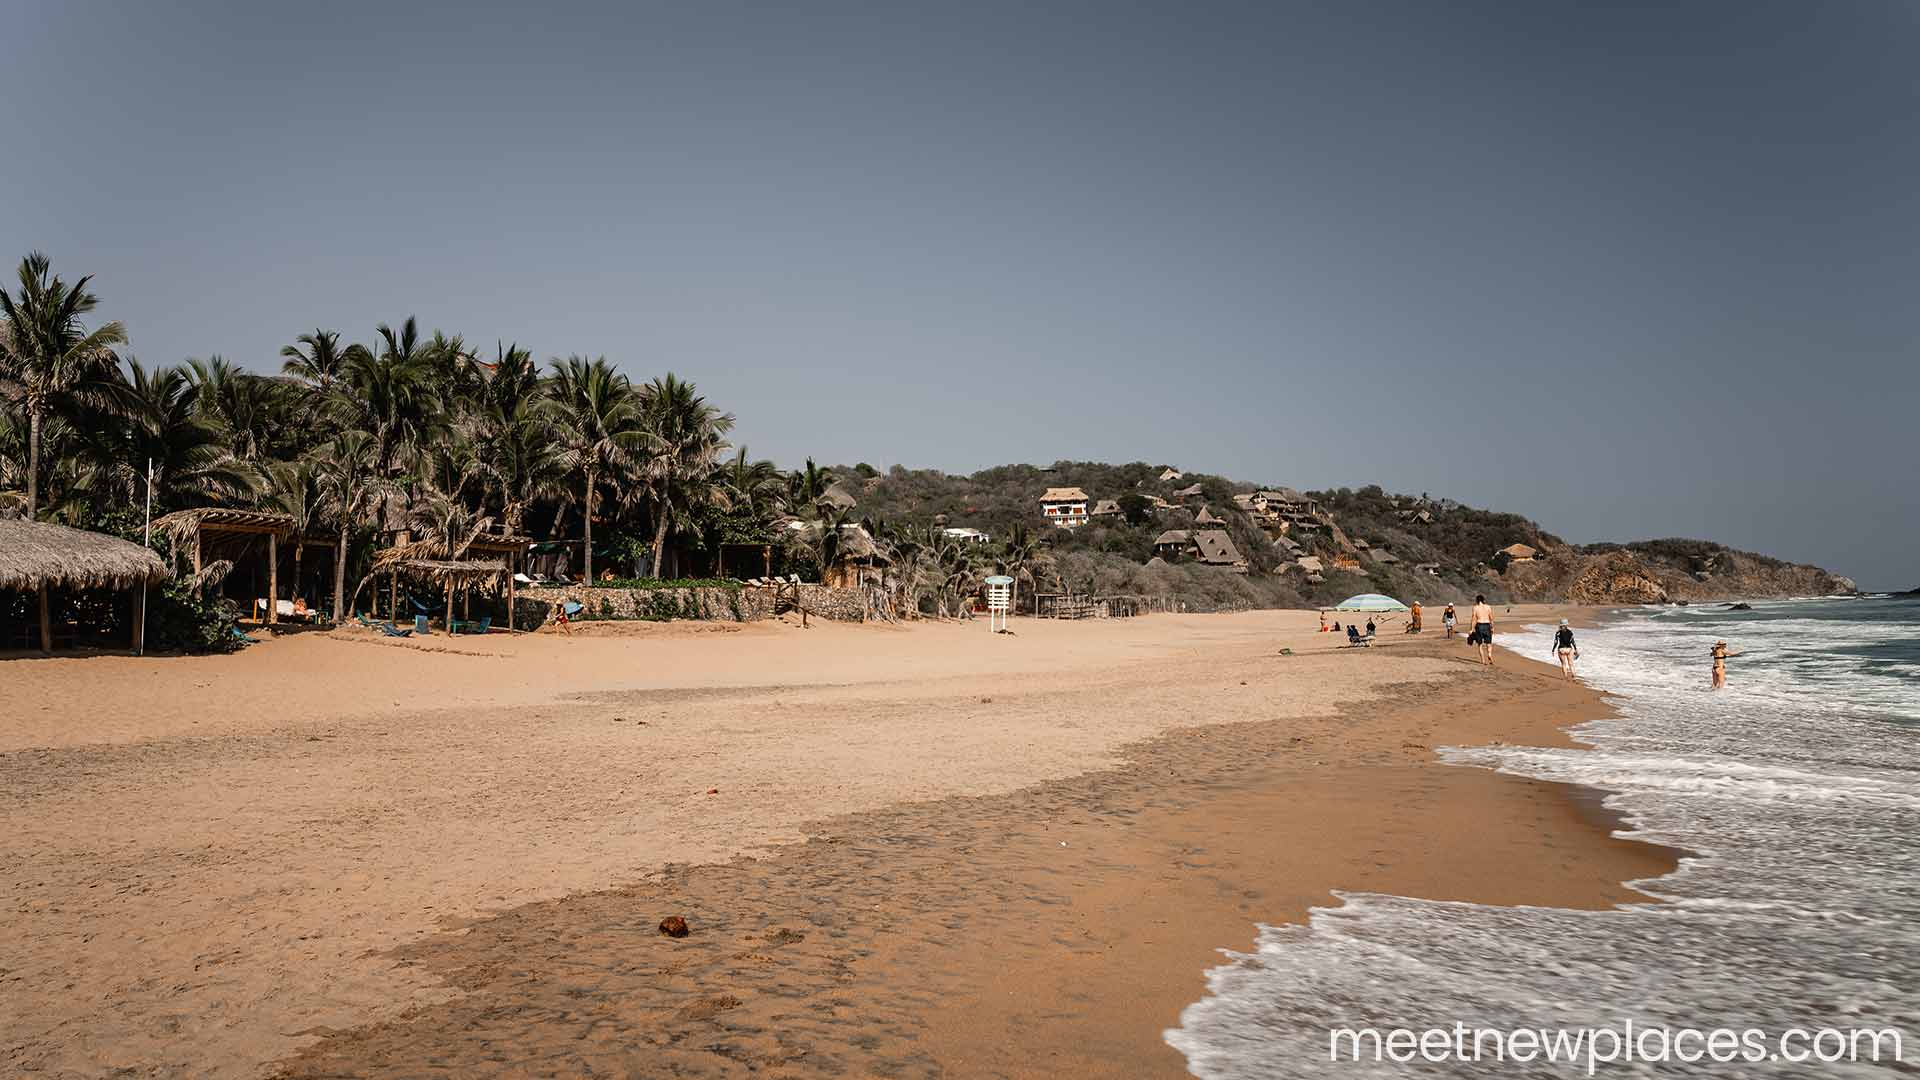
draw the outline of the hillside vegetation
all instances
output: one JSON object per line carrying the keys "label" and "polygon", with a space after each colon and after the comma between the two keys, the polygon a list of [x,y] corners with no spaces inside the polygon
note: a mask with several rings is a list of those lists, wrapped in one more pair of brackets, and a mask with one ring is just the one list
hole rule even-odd
{"label": "hillside vegetation", "polygon": [[[1035,566],[1045,588],[1096,595],[1137,594],[1175,596],[1195,610],[1283,606],[1326,606],[1358,592],[1383,592],[1408,601],[1456,602],[1482,592],[1497,602],[1532,600],[1626,603],[1810,594],[1852,590],[1852,583],[1816,567],[1802,566],[1700,540],[1668,539],[1573,546],[1520,514],[1472,507],[1426,494],[1392,494],[1377,486],[1301,492],[1318,506],[1320,527],[1281,527],[1234,502],[1264,489],[1259,484],[1192,472],[1162,481],[1168,466],[1062,461],[1049,466],[1001,465],[964,476],[897,466],[883,473],[864,464],[832,468],[856,503],[851,513],[884,531],[901,525],[980,529],[998,541],[1020,529],[1040,539],[1046,556]],[[1245,560],[1244,571],[1156,553],[1155,540],[1170,531],[1193,531],[1203,509]],[[1040,499],[1049,489],[1080,488],[1094,504],[1110,499],[1122,508],[1071,528],[1058,528],[1042,514]],[[1514,561],[1498,554],[1516,543],[1535,550],[1536,559]],[[1302,568],[1302,557],[1321,564],[1317,574]]]}

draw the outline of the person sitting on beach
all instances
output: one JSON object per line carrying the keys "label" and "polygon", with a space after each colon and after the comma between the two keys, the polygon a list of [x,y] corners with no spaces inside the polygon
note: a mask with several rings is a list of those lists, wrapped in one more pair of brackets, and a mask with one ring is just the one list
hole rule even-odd
{"label": "person sitting on beach", "polygon": [[1332,625],[1331,630],[1336,633],[1341,631],[1342,627],[1339,621],[1335,620]]}
{"label": "person sitting on beach", "polygon": [[1554,638],[1554,650],[1559,660],[1566,678],[1571,680],[1575,677],[1573,663],[1579,655],[1574,636],[1567,619],[1562,618]]}
{"label": "person sitting on beach", "polygon": [[1443,612],[1443,623],[1446,637],[1450,638],[1454,636],[1457,614],[1454,605],[1450,602],[1446,606]]}
{"label": "person sitting on beach", "polygon": [[1473,614],[1474,629],[1473,635],[1486,665],[1493,666],[1492,636],[1493,632],[1493,612],[1484,595],[1479,593],[1476,598]]}
{"label": "person sitting on beach", "polygon": [[1370,616],[1365,626],[1365,636],[1370,638],[1376,636],[1376,625]]}

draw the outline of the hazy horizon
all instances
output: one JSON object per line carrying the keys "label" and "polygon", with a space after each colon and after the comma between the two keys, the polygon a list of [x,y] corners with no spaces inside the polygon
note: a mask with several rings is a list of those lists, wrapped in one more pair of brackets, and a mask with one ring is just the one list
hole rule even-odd
{"label": "hazy horizon", "polygon": [[1693,536],[1826,567],[1874,590],[1920,586],[1911,429],[1920,386],[1920,80],[1920,9],[1904,4],[1700,3],[1669,11],[1561,4],[890,6],[330,6],[319,10],[213,3],[119,8],[1,2],[0,86],[11,106],[0,119],[0,260],[44,249],[64,277],[92,274],[104,317],[128,324],[131,354],[152,365],[217,354],[256,370],[277,370],[279,347],[320,325],[361,342],[411,314],[490,353],[499,338],[548,356],[603,353],[637,378],[674,370],[738,417],[737,441],[787,467],[805,458],[969,473],[1004,462],[1143,461],[1300,488],[1380,486],[1524,514],[1571,542]]}

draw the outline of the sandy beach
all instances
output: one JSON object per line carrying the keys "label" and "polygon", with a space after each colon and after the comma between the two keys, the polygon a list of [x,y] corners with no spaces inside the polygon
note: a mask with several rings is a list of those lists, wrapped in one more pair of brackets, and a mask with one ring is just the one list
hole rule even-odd
{"label": "sandy beach", "polygon": [[[1604,703],[1542,665],[1505,654],[1490,672],[1436,632],[1343,650],[1308,611],[1020,623],[1013,638],[989,635],[984,625],[603,624],[580,632],[389,644],[358,633],[288,634],[229,657],[15,660],[0,666],[0,888],[8,917],[0,935],[0,1060],[10,1076],[474,1075],[1181,1075],[1182,1060],[1160,1040],[1222,949],[1248,947],[1257,921],[1298,918],[1341,888],[1504,903],[1599,907],[1634,897],[1622,882],[1664,872],[1672,853],[1610,838],[1607,819],[1577,790],[1433,763],[1433,746],[1501,741],[1551,744]],[[676,941],[655,930],[663,916],[684,915],[694,932]]]}

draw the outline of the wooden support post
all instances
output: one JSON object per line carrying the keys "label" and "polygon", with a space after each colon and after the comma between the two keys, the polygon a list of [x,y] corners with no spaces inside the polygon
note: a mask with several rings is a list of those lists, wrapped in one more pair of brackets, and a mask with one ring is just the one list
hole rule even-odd
{"label": "wooden support post", "polygon": [[202,542],[200,533],[196,527],[193,550],[193,569],[197,578],[202,569]]}
{"label": "wooden support post", "polygon": [[278,565],[277,534],[269,532],[268,537],[268,575],[269,593],[266,617],[266,622],[270,625],[277,621],[277,603],[279,598],[278,585]]}
{"label": "wooden support post", "polygon": [[450,635],[453,625],[453,593],[454,587],[453,580],[450,575],[447,582],[446,599],[446,607],[443,620],[445,629]]}
{"label": "wooden support post", "polygon": [[763,578],[771,578],[771,545],[762,545],[763,555]]}
{"label": "wooden support post", "polygon": [[131,636],[131,649],[137,655],[142,655],[144,650],[145,608],[148,583],[142,579],[134,596],[134,603]]}
{"label": "wooden support post", "polygon": [[515,618],[515,589],[516,585],[514,561],[510,556],[508,563],[507,592],[507,620],[510,635],[518,630]]}
{"label": "wooden support post", "polygon": [[41,646],[41,651],[46,654],[51,654],[52,647],[49,588],[43,584],[38,591],[38,612]]}

